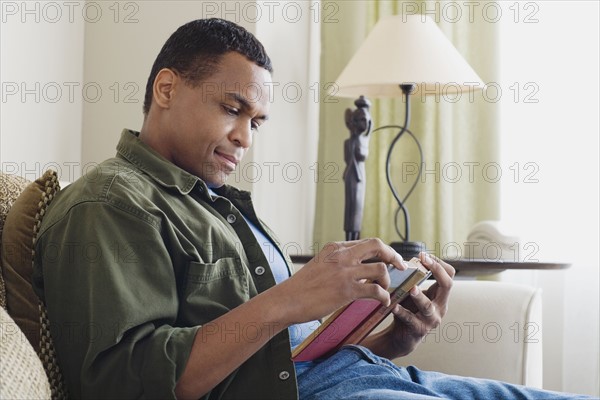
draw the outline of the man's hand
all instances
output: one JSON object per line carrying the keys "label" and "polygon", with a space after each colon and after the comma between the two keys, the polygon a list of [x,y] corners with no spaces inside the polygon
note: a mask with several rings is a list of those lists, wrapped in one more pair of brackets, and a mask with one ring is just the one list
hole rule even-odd
{"label": "man's hand", "polygon": [[417,286],[410,291],[410,297],[400,305],[396,306],[393,311],[394,321],[386,330],[368,337],[362,344],[370,348],[377,354],[390,359],[406,355],[413,351],[427,333],[438,326],[447,311],[449,297],[455,271],[452,266],[435,257],[421,253],[420,258],[424,266],[431,270],[436,282],[424,292]]}
{"label": "man's hand", "polygon": [[[289,279],[270,290],[277,290],[281,297],[281,304],[288,309],[290,324],[314,320],[325,316],[354,300],[360,298],[372,298],[378,300],[384,304],[389,304],[390,298],[387,288],[390,281],[387,269],[387,264],[392,264],[397,268],[402,270],[406,269],[406,265],[400,255],[389,246],[378,239],[363,239],[365,240],[331,243],[327,245],[308,263]],[[376,262],[363,262],[374,258],[380,260]]]}

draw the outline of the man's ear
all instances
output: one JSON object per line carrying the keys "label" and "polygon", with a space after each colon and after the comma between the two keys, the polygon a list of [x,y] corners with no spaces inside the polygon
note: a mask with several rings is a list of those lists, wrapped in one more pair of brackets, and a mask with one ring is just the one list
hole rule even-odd
{"label": "man's ear", "polygon": [[175,72],[167,68],[163,68],[157,73],[153,86],[153,101],[158,107],[168,109],[172,100],[176,84],[179,78]]}

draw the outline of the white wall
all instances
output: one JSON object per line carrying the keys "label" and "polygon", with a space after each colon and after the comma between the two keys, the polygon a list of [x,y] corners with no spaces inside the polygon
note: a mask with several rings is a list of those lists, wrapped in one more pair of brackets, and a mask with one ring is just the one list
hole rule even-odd
{"label": "white wall", "polygon": [[48,6],[41,2],[16,2],[2,1],[0,5],[0,97],[0,169],[5,172],[21,175],[29,179],[36,179],[46,168],[53,167],[62,173],[63,179],[71,179],[78,176],[81,159],[81,129],[82,117],[83,43],[85,21],[81,14],[81,7],[70,14],[67,8]]}
{"label": "white wall", "polygon": [[[282,242],[289,245],[291,255],[300,247],[304,253],[309,252],[313,223],[315,186],[310,177],[310,166],[316,163],[318,108],[311,85],[318,82],[319,48],[319,26],[312,2],[203,1],[164,1],[77,2],[2,2],[2,77],[2,93],[0,153],[3,171],[19,174],[33,180],[51,165],[58,169],[62,180],[73,181],[89,168],[114,154],[122,128],[141,129],[142,107],[146,81],[156,55],[170,34],[183,23],[202,17],[222,17],[238,23],[257,35],[264,44],[273,61],[276,72],[274,79],[275,90],[270,119],[257,136],[255,147],[229,183],[254,192],[258,214],[279,234]],[[54,103],[54,85],[63,88],[63,97]],[[22,95],[22,88],[35,88],[38,81],[39,89],[33,94]],[[69,88],[75,89],[71,100],[68,95]]]}
{"label": "white wall", "polygon": [[[274,66],[274,93],[269,122],[261,130],[256,137],[252,167],[261,172],[261,177],[254,183],[252,188],[257,208],[265,220],[277,233],[289,254],[313,254],[312,241],[316,190],[315,169],[317,158],[319,119],[318,90],[324,90],[319,80],[320,54],[320,24],[316,12],[320,3],[315,1],[289,2],[287,9],[284,2],[274,9],[272,20],[265,14],[256,25],[256,34],[270,53]],[[263,11],[268,11],[264,2],[259,2]],[[242,171],[253,171],[249,168]]]}
{"label": "white wall", "polygon": [[[505,274],[504,279],[536,285],[543,289],[544,319],[544,387],[551,389],[599,395],[599,260],[598,245],[599,209],[598,126],[599,52],[599,3],[584,1],[539,1],[526,3],[506,2],[503,11],[501,42],[502,134],[504,175],[502,197],[502,218],[522,235],[522,242],[529,242],[538,247],[533,259],[573,263],[567,271],[521,272]],[[517,18],[515,3],[520,13]]]}

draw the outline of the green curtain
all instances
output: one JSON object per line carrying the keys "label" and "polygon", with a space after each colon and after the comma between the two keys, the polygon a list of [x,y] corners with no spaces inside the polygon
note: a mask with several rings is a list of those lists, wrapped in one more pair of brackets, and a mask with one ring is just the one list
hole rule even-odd
{"label": "green curtain", "polygon": [[[444,257],[461,255],[469,229],[479,220],[498,219],[500,190],[499,135],[498,105],[492,84],[492,90],[463,94],[459,100],[450,96],[412,96],[410,129],[421,143],[424,153],[423,175],[407,203],[411,224],[411,240],[425,242],[429,250]],[[498,74],[498,24],[482,17],[481,8],[457,18],[448,2],[389,1],[349,1],[327,2],[322,5],[331,12],[322,22],[321,82],[327,83],[335,80],[380,17],[408,11],[440,10],[439,14],[431,14],[443,31],[485,83],[496,82]],[[317,204],[314,236],[317,247],[331,241],[343,240],[344,187],[342,175],[345,165],[343,159],[343,142],[350,135],[344,123],[344,109],[354,107],[353,100],[332,98],[323,93],[320,105],[319,171],[317,183]],[[379,237],[386,242],[399,241],[393,222],[396,205],[387,185],[384,166],[387,150],[397,130],[385,130],[372,134],[367,162],[367,191],[361,237]],[[416,145],[406,135],[396,144],[391,173],[402,198],[415,176],[412,171],[419,161]],[[404,118],[404,101],[400,99],[372,101],[371,113],[374,128],[390,124],[402,125]]]}

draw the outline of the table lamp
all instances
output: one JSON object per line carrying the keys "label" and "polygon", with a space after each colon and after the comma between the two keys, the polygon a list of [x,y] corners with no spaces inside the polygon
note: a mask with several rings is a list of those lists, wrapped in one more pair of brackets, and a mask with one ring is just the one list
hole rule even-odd
{"label": "table lamp", "polygon": [[[406,259],[426,249],[424,243],[410,241],[410,222],[405,203],[420,178],[421,173],[422,153],[419,143],[408,128],[410,117],[410,94],[417,93],[424,95],[446,95],[481,89],[484,85],[481,79],[460,54],[435,23],[426,15],[395,15],[380,19],[358,50],[336,80],[334,96],[358,98],[354,114],[358,116],[356,121],[352,120],[352,110],[346,110],[346,123],[351,132],[351,139],[363,127],[362,138],[367,137],[370,132],[370,117],[368,113],[369,102],[364,98],[387,98],[403,96],[405,100],[405,120],[402,126],[392,125],[374,129],[394,128],[400,130],[390,144],[385,163],[387,183],[398,205],[395,221],[396,230],[402,241],[390,244]],[[421,157],[421,163],[414,183],[405,196],[401,198],[392,182],[390,169],[393,149],[398,141],[406,132],[416,141]],[[362,209],[349,209],[347,205],[346,219],[355,220],[362,218]],[[399,231],[397,220],[398,212],[402,212],[404,219],[404,232]],[[346,189],[346,204],[362,206],[363,202],[349,199],[350,193]],[[349,232],[345,225],[347,237],[358,238],[356,232]],[[364,190],[364,177],[358,190],[359,198]]]}

